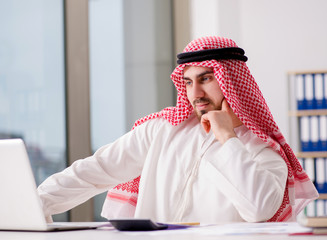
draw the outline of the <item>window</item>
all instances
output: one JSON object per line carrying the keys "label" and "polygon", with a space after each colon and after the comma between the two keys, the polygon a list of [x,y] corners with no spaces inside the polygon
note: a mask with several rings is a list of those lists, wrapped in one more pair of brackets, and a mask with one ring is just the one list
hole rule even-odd
{"label": "window", "polygon": [[66,167],[65,93],[64,46],[63,2],[55,0],[28,0],[14,0],[10,1],[1,1],[0,6],[0,125],[0,138],[22,138],[25,142],[37,185],[50,175],[61,170]]}
{"label": "window", "polygon": [[[123,1],[119,0],[89,0],[89,15],[90,75],[90,97],[91,119],[91,143],[93,153],[100,147],[113,141],[125,133],[125,101],[124,79],[125,75],[124,70],[123,11]],[[106,194],[106,192],[94,198],[94,220],[103,221],[100,216],[102,207]]]}

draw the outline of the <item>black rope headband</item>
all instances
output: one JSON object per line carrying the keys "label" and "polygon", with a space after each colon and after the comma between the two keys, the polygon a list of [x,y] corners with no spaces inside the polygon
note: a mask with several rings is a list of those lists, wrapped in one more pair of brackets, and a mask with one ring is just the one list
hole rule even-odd
{"label": "black rope headband", "polygon": [[181,64],[191,62],[198,62],[202,61],[215,59],[216,60],[226,60],[231,59],[240,60],[246,62],[248,58],[244,55],[245,53],[243,49],[242,48],[234,47],[230,47],[228,48],[208,49],[190,52],[186,52],[178,54],[177,56],[178,60],[177,59],[177,64]]}

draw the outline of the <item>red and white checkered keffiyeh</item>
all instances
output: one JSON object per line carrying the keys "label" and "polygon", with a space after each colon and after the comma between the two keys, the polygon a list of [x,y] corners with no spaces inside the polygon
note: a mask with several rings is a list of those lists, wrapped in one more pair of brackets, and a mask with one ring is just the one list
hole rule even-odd
{"label": "red and white checkered keffiyeh", "polygon": [[[187,119],[194,110],[187,97],[185,85],[183,79],[183,69],[187,65],[206,67],[213,68],[215,76],[227,101],[234,112],[243,123],[244,125],[281,155],[285,161],[288,167],[288,176],[287,183],[282,204],[279,209],[269,221],[286,221],[293,218],[292,214],[298,214],[309,201],[317,197],[317,193],[311,181],[303,170],[299,162],[277,126],[262,94],[258,86],[245,63],[245,62],[237,60],[206,60],[206,61],[181,64],[177,66],[171,75],[171,78],[175,85],[178,92],[178,97],[176,106],[166,108],[159,112],[147,116],[136,121],[134,127],[140,125],[148,120],[160,117],[164,118],[173,125],[177,125]],[[140,177],[129,182],[121,184],[109,191],[104,206],[103,212],[105,216],[120,217],[133,217],[137,201],[138,188]],[[237,47],[236,43],[232,40],[220,37],[204,37],[192,41],[186,47],[183,52],[191,52],[200,50],[233,47]]]}

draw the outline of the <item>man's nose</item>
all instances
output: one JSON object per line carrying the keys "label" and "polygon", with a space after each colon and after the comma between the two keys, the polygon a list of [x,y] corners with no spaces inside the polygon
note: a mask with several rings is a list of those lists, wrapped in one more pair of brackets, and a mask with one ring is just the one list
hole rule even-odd
{"label": "man's nose", "polygon": [[193,94],[194,98],[200,98],[204,96],[204,91],[201,85],[202,84],[196,83],[194,83],[193,87],[192,91],[193,89]]}

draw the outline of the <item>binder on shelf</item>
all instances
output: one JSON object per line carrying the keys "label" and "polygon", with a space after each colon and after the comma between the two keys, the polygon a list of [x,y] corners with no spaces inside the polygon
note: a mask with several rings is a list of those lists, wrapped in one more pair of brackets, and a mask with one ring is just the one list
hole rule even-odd
{"label": "binder on shelf", "polygon": [[310,120],[308,116],[304,116],[300,117],[300,132],[301,150],[304,151],[309,151],[311,150],[310,137]]}
{"label": "binder on shelf", "polygon": [[319,193],[327,193],[327,189],[326,166],[326,159],[324,158],[316,158],[315,161],[315,185]]}
{"label": "binder on shelf", "polygon": [[305,104],[304,102],[305,108],[306,109],[314,109],[314,84],[313,75],[311,74],[304,74],[305,84],[304,86],[305,90],[305,94],[304,99],[305,97]]}
{"label": "binder on shelf", "polygon": [[323,73],[315,73],[295,74],[295,79],[291,86],[295,88],[296,101],[297,105],[297,110],[325,109],[327,109],[327,73]]}
{"label": "binder on shelf", "polygon": [[324,82],[323,75],[319,73],[315,74],[313,74],[314,84],[314,108],[317,109],[323,109],[324,107]]}
{"label": "binder on shelf", "polygon": [[320,116],[319,119],[319,123],[320,145],[320,150],[323,151],[327,151],[327,116]]}
{"label": "binder on shelf", "polygon": [[314,158],[305,158],[304,161],[304,167],[305,171],[310,179],[311,179],[314,184],[316,182],[315,173],[315,167]]}
{"label": "binder on shelf", "polygon": [[316,215],[317,217],[326,216],[325,211],[325,201],[320,199],[318,200],[316,200]]}
{"label": "binder on shelf", "polygon": [[300,110],[306,109],[304,95],[304,84],[305,86],[304,80],[304,76],[302,75],[296,75],[295,80],[296,95],[297,103],[297,109]]}
{"label": "binder on shelf", "polygon": [[309,203],[306,207],[304,211],[304,215],[305,215],[308,217],[326,217],[327,215],[327,201],[322,199],[318,199]]}
{"label": "binder on shelf", "polygon": [[[303,158],[303,167],[308,176],[312,181],[315,185],[316,180],[315,177],[315,159],[313,158]],[[317,215],[317,208],[316,201],[312,201],[305,207],[304,214],[309,217],[316,217]]]}
{"label": "binder on shelf", "polygon": [[[305,171],[316,187],[319,193],[326,193],[327,187],[326,177],[327,171],[327,159],[325,158],[299,158],[299,161]],[[327,203],[326,199],[317,199],[308,204],[303,213],[307,216],[313,217],[322,216],[326,216],[327,214]]]}
{"label": "binder on shelf", "polygon": [[319,121],[318,116],[311,116],[310,119],[310,128],[309,145],[310,151],[318,151],[320,150],[319,137]]}
{"label": "binder on shelf", "polygon": [[[306,71],[291,73],[288,78],[289,82],[288,86],[290,87],[289,91],[290,97],[289,110],[305,110],[303,111],[299,111],[294,114],[291,112],[290,116],[296,120],[289,123],[296,123],[295,127],[291,130],[295,130],[297,134],[292,134],[293,139],[298,150],[306,153],[301,156],[307,156],[298,159],[301,165],[321,195],[319,199],[312,201],[305,209],[302,213],[310,217],[316,217],[327,216],[327,153],[316,153],[319,151],[327,152],[327,72],[327,71],[316,71],[310,72]],[[312,111],[305,111],[307,110],[314,110]],[[318,111],[323,109],[323,111]]]}
{"label": "binder on shelf", "polygon": [[327,73],[323,74],[322,73],[323,81],[323,87],[324,91],[323,92],[324,95],[323,100],[323,108],[326,109],[327,107]]}
{"label": "binder on shelf", "polygon": [[311,202],[306,206],[305,211],[305,215],[308,217],[316,217],[317,213],[316,215],[316,201],[313,201]]}
{"label": "binder on shelf", "polygon": [[301,116],[300,119],[300,135],[301,151],[305,152],[312,151],[327,151],[327,118],[326,114],[321,116]]}

